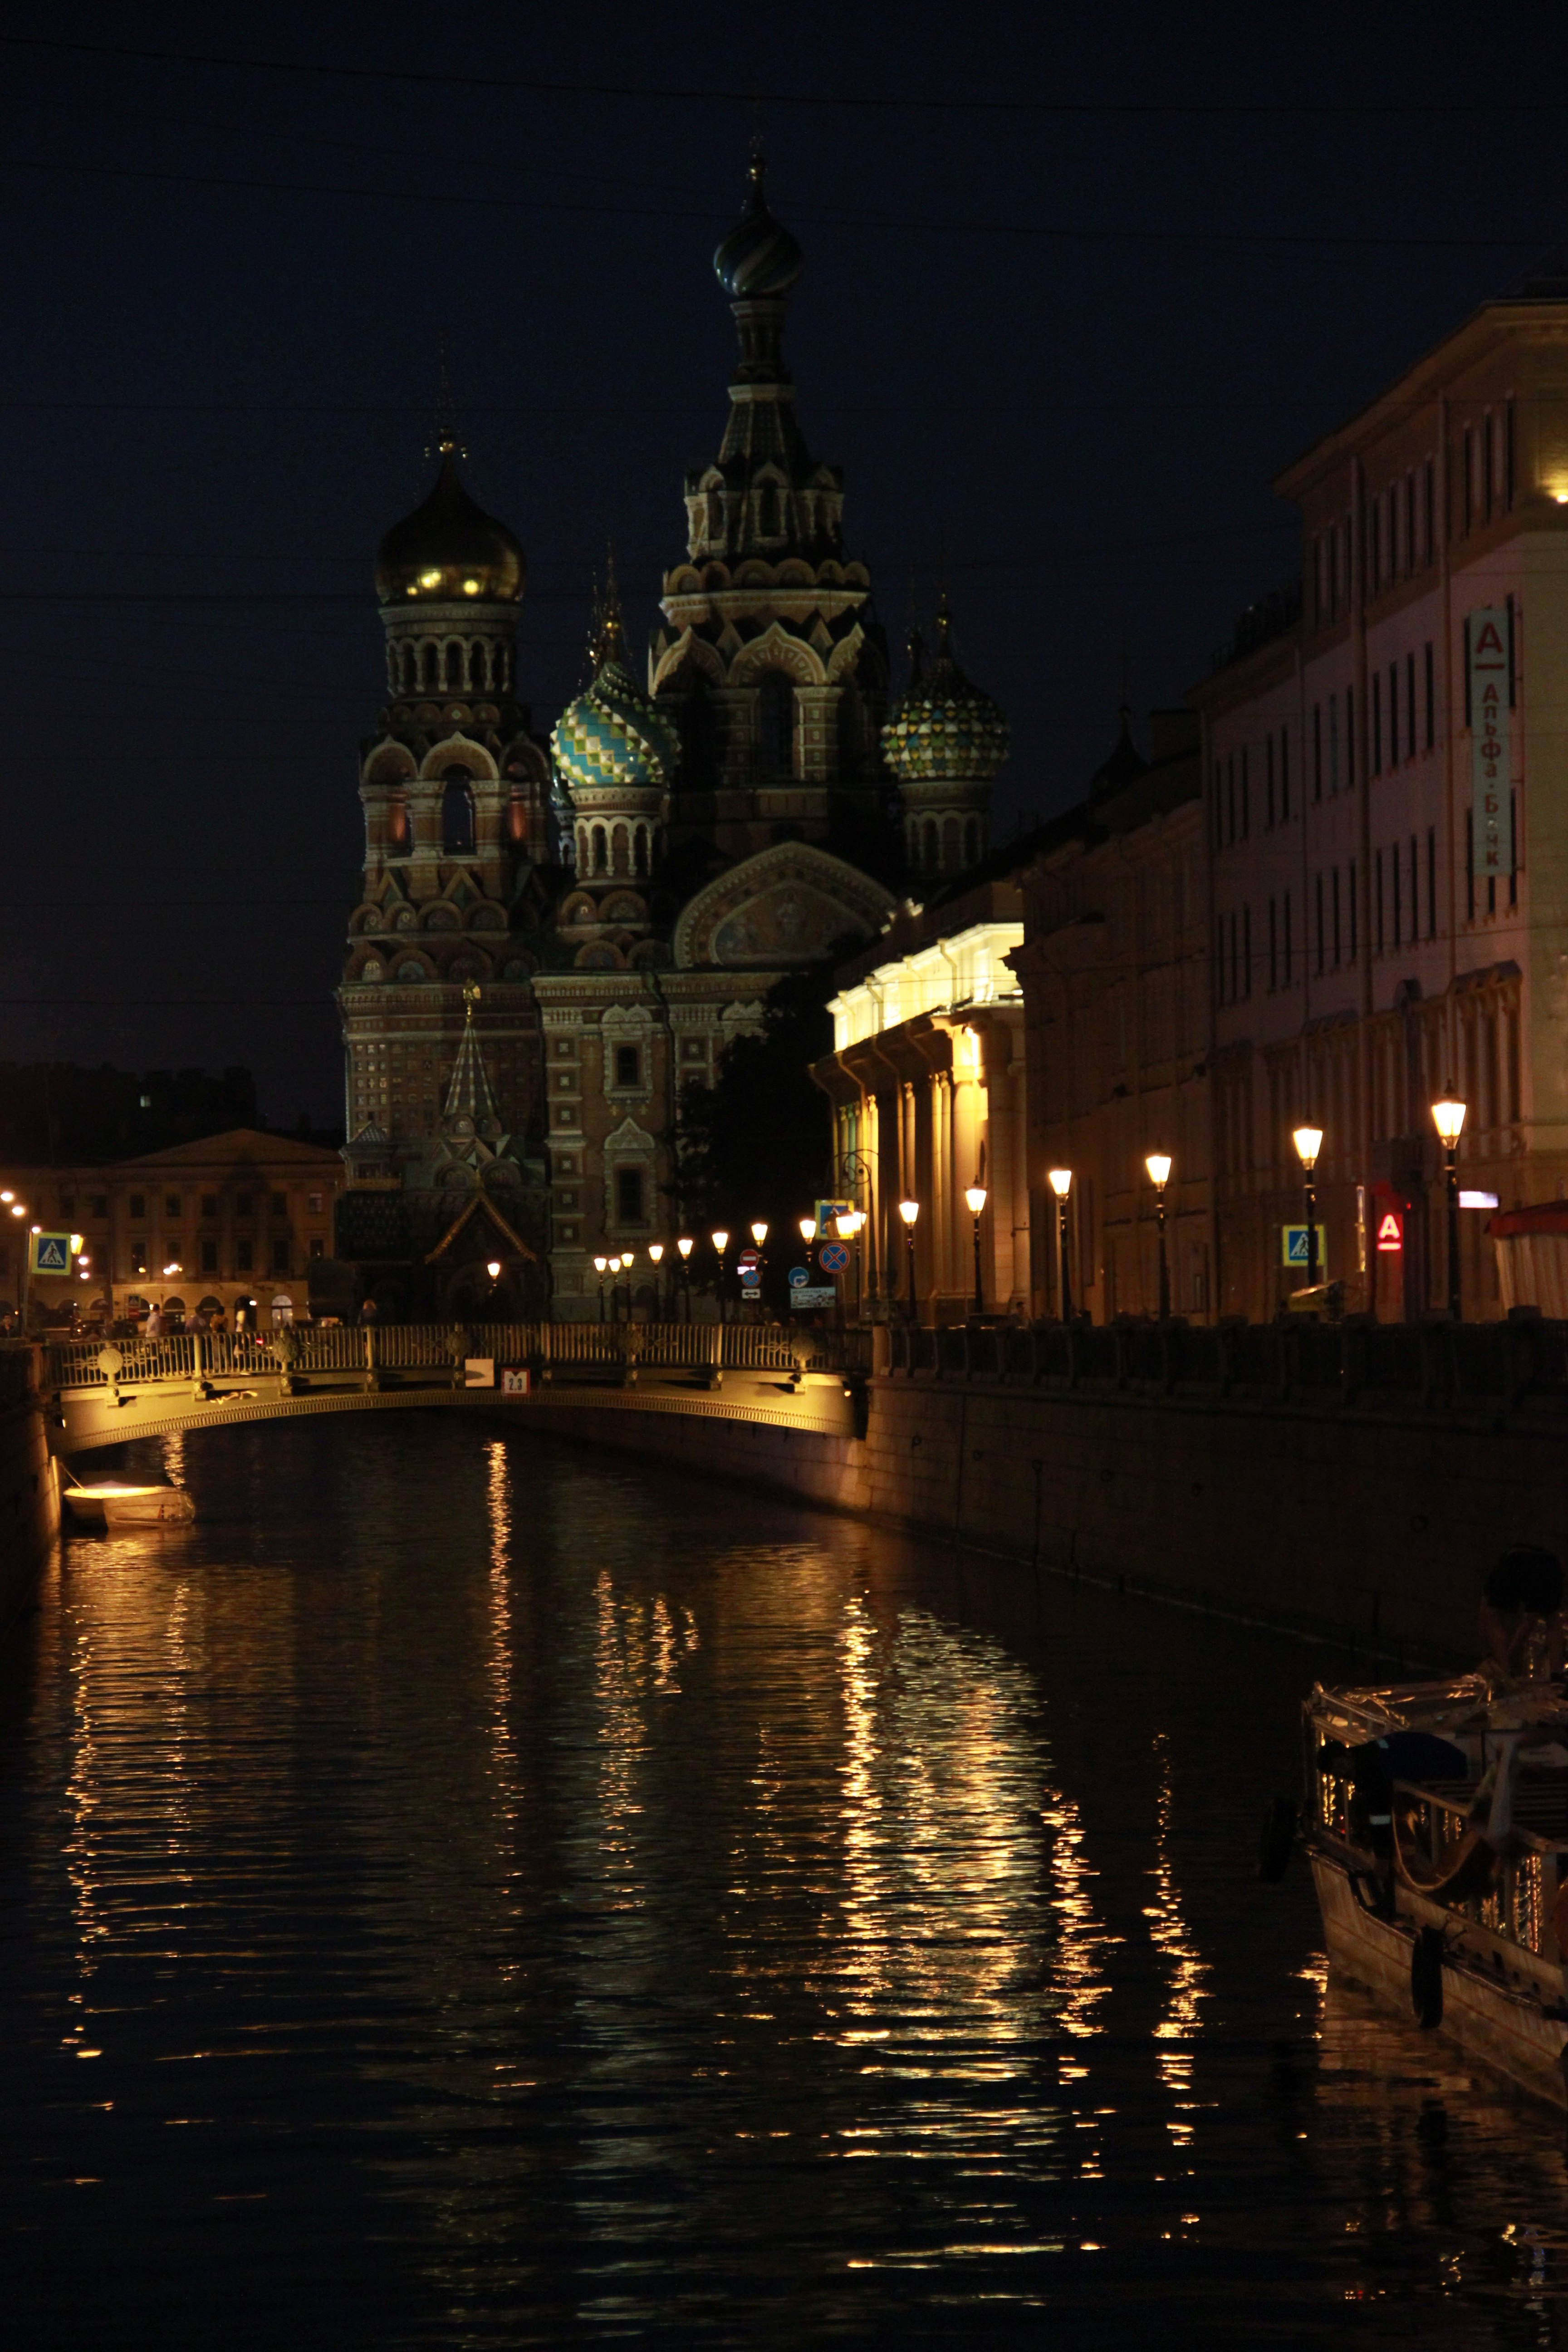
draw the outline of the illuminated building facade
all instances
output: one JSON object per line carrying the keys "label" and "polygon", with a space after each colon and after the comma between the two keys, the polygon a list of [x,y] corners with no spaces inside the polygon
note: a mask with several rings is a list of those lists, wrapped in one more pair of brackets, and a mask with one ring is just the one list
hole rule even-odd
{"label": "illuminated building facade", "polygon": [[[889,722],[888,658],[867,572],[842,539],[843,475],[807,448],[782,342],[788,298],[804,267],[800,247],[768,208],[759,154],[741,219],[713,257],[739,338],[719,455],[686,478],[686,552],[665,574],[644,686],[634,677],[614,582],[595,619],[589,681],[542,741],[516,692],[516,623],[525,579],[521,546],[462,487],[455,430],[443,426],[435,490],[384,542],[377,572],[392,698],[362,766],[367,860],[342,984],[351,1185],[339,1216],[340,1252],[395,1312],[462,1307],[484,1252],[503,1260],[502,1303],[516,1313],[597,1314],[595,1255],[634,1253],[651,1305],[647,1243],[671,1237],[679,1221],[677,1142],[680,1087],[711,1081],[728,1042],[759,1027],[767,993],[784,972],[875,939],[894,916],[908,838],[916,869],[950,877],[984,853],[989,782],[1006,748],[1000,713],[959,676],[942,643],[923,739],[908,694]],[[489,1094],[490,1112],[459,1133],[449,1091],[462,1041]],[[474,1198],[488,1205],[454,1244],[446,1241]]]}
{"label": "illuminated building facade", "polygon": [[[1423,1314],[1447,1298],[1439,1150],[1430,1105],[1450,1087],[1468,1104],[1459,1165],[1466,1188],[1497,1194],[1502,1207],[1561,1198],[1568,1182],[1568,1056],[1563,1048],[1563,958],[1568,910],[1568,269],[1557,257],[1479,311],[1348,424],[1313,446],[1277,480],[1302,516],[1304,593],[1248,614],[1221,667],[1194,698],[1203,714],[1205,831],[1211,871],[1216,1240],[1222,1310],[1266,1316],[1299,1277],[1282,1265],[1281,1225],[1301,1215],[1301,1176],[1289,1133],[1304,1118],[1322,1127],[1320,1192],[1327,1234],[1326,1274],[1384,1318]],[[1494,1316],[1501,1307],[1484,1214],[1462,1216],[1464,1313]],[[1375,1228],[1392,1209],[1403,1228],[1403,1248],[1379,1254]]]}

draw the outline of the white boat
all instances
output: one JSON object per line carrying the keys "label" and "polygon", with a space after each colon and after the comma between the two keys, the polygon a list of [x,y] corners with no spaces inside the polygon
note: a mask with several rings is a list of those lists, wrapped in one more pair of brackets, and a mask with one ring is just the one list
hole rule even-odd
{"label": "white boat", "polygon": [[[1362,1689],[1315,1688],[1305,1706],[1306,1802],[1300,1833],[1315,1882],[1330,1960],[1343,1977],[1559,2107],[1568,2105],[1568,1696],[1555,1683],[1500,1687],[1481,1673],[1447,1682]],[[1279,1877],[1296,1837],[1295,1809],[1278,1799],[1265,1820],[1260,1872]]]}
{"label": "white boat", "polygon": [[165,1483],[142,1485],[105,1481],[90,1485],[74,1484],[63,1487],[62,1499],[75,1518],[86,1525],[115,1528],[133,1527],[185,1525],[195,1520],[195,1513],[193,1500],[185,1489]]}

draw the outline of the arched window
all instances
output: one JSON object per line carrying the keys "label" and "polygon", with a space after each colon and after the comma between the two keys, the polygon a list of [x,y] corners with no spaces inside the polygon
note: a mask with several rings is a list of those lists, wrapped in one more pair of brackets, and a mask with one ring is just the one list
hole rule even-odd
{"label": "arched window", "polygon": [[981,856],[979,820],[972,815],[965,823],[965,863],[971,866],[977,863]]}
{"label": "arched window", "polygon": [[960,861],[960,828],[957,817],[950,816],[944,820],[942,831],[942,870],[950,873],[957,870]]}
{"label": "arched window", "polygon": [[417,664],[416,649],[412,645],[405,645],[402,656],[402,680],[404,690],[413,692],[417,685]]}
{"label": "arched window", "polygon": [[491,686],[493,691],[500,692],[505,689],[508,678],[508,660],[507,650],[503,645],[497,645],[492,649],[491,670]]}
{"label": "arched window", "polygon": [[469,773],[461,768],[453,768],[445,772],[442,805],[442,846],[447,855],[471,855],[475,845],[474,805]]}
{"label": "arched window", "polygon": [[926,872],[935,872],[938,868],[938,838],[935,819],[927,818],[924,827],[923,853],[921,863]]}
{"label": "arched window", "polygon": [[648,828],[640,824],[635,828],[634,839],[635,870],[639,877],[647,877],[648,870]]}
{"label": "arched window", "polygon": [[413,833],[411,814],[405,800],[400,797],[392,802],[389,817],[389,841],[395,855],[406,855],[413,846]]}
{"label": "arched window", "polygon": [[786,673],[772,668],[763,674],[759,688],[757,720],[758,769],[763,778],[786,778],[794,772],[794,688]]}
{"label": "arched window", "polygon": [[423,661],[423,683],[426,688],[434,690],[439,687],[439,658],[438,650],[433,643],[427,642],[424,647]]}
{"label": "arched window", "polygon": [[486,685],[486,669],[485,648],[482,641],[477,641],[469,647],[468,661],[468,682],[471,690],[482,691]]}
{"label": "arched window", "polygon": [[619,824],[615,826],[612,838],[612,871],[618,876],[626,876],[630,870],[630,851],[628,829],[625,824]]}
{"label": "arched window", "polygon": [[770,482],[762,487],[759,496],[759,532],[764,539],[779,536],[779,495],[776,486]]}
{"label": "arched window", "polygon": [[452,642],[446,647],[446,682],[448,688],[460,688],[463,683],[463,650],[459,643]]}
{"label": "arched window", "polygon": [[602,824],[596,824],[593,830],[593,869],[595,874],[603,875],[608,871],[607,839],[605,829]]}

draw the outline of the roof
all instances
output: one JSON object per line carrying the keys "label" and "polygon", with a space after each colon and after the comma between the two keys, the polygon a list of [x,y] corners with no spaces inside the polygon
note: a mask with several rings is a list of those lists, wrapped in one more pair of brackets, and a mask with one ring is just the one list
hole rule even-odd
{"label": "roof", "polygon": [[110,1164],[121,1167],[199,1166],[223,1160],[252,1160],[274,1168],[292,1167],[301,1171],[341,1177],[342,1162],[338,1150],[302,1142],[293,1138],[247,1128],[241,1128]]}

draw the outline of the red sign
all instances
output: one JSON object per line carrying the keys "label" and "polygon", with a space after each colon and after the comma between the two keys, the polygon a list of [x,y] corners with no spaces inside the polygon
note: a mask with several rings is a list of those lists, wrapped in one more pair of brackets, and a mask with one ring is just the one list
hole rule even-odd
{"label": "red sign", "polygon": [[742,1271],[758,1266],[760,1262],[757,1251],[753,1248],[742,1252],[737,1264]]}
{"label": "red sign", "polygon": [[1376,1237],[1376,1249],[1381,1253],[1397,1254],[1403,1250],[1403,1219],[1401,1213],[1389,1209],[1383,1213],[1378,1223]]}

